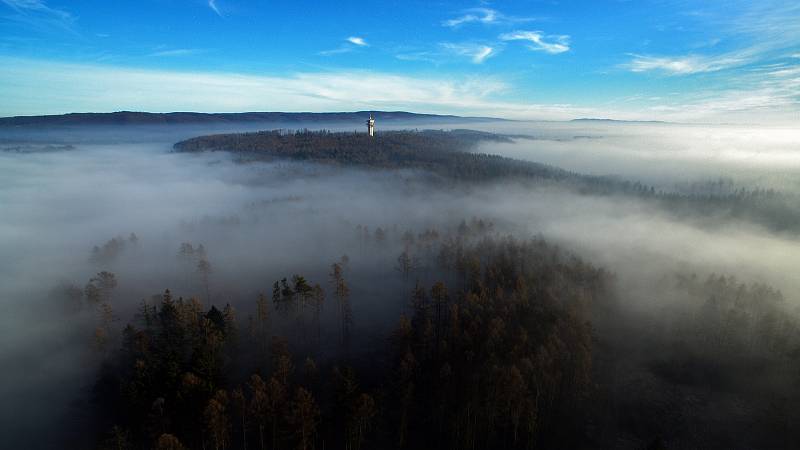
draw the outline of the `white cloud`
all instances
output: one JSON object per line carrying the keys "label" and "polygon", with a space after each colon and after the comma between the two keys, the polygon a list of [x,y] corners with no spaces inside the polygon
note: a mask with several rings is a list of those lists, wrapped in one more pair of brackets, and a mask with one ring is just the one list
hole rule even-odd
{"label": "white cloud", "polygon": [[499,38],[505,41],[515,41],[520,40],[529,42],[529,49],[537,51],[543,51],[550,54],[559,54],[570,50],[568,35],[550,35],[546,36],[540,31],[513,31],[515,32],[501,34]]}
{"label": "white cloud", "polygon": [[396,59],[404,61],[423,61],[428,62],[433,64],[437,64],[441,63],[441,59],[439,55],[435,52],[429,51],[410,51],[396,54],[395,57]]}
{"label": "white cloud", "polygon": [[486,59],[495,53],[494,49],[490,47],[486,46],[482,46],[473,56],[472,61],[477,64],[481,63]]}
{"label": "white cloud", "polygon": [[497,101],[494,97],[508,90],[508,84],[491,77],[426,77],[404,76],[368,71],[309,72],[277,76],[262,76],[226,73],[189,72],[141,69],[91,64],[71,64],[0,57],[0,99],[0,116],[27,114],[50,114],[83,111],[98,111],[135,110],[160,112],[180,110],[199,111],[327,111],[385,109],[464,114],[527,116],[538,113],[533,105]]}
{"label": "white cloud", "polygon": [[42,0],[0,0],[0,2],[14,10],[18,14],[6,18],[42,31],[50,29],[57,29],[72,32],[75,19],[73,15],[68,12],[47,6],[46,2]]}
{"label": "white cloud", "polygon": [[715,89],[711,88],[705,91],[697,93],[678,94],[671,102],[659,102],[650,107],[652,113],[661,115],[668,120],[734,122],[744,122],[770,124],[794,124],[800,111],[800,67],[765,65],[762,70],[752,70],[729,80],[733,87]]}
{"label": "white cloud", "polygon": [[628,63],[622,66],[633,72],[638,72],[659,71],[677,75],[683,75],[718,71],[748,63],[748,58],[743,55],[726,55],[711,57],[696,55],[690,55],[674,57],[660,57],[632,54],[633,59]]}
{"label": "white cloud", "polygon": [[20,12],[25,11],[32,11],[43,12],[67,18],[72,16],[70,14],[63,11],[53,9],[47,6],[43,0],[0,0],[1,1],[13,9]]}
{"label": "white cloud", "polygon": [[464,11],[462,15],[454,18],[443,21],[441,25],[452,28],[456,28],[466,24],[474,23],[487,24],[507,24],[534,21],[536,19],[531,18],[507,16],[496,10],[489,8],[473,8]]}
{"label": "white cloud", "polygon": [[322,51],[318,52],[318,55],[325,56],[330,56],[340,54],[349,53],[353,51],[359,47],[369,47],[369,45],[362,37],[351,36],[346,38],[344,43],[337,48]]}
{"label": "white cloud", "polygon": [[189,56],[198,54],[203,52],[199,49],[173,49],[171,50],[162,50],[151,53],[147,56],[156,57],[160,57],[183,56]]}
{"label": "white cloud", "polygon": [[345,39],[349,42],[355,45],[360,46],[368,46],[368,43],[361,37],[352,36]]}
{"label": "white cloud", "polygon": [[276,76],[138,69],[96,64],[72,64],[14,58],[0,57],[0,116],[66,113],[70,112],[132,110],[162,112],[179,110],[229,112],[252,111],[343,111],[378,109],[529,119],[561,120],[582,117],[605,117],[636,120],[666,120],[692,122],[794,123],[800,110],[800,71],[780,69],[764,73],[753,73],[739,88],[704,92],[695,96],[679,94],[636,102],[574,105],[536,102],[535,98],[517,95],[511,100],[506,98],[515,89],[502,80],[488,76],[404,76],[371,71],[345,70],[333,72],[307,72]]}
{"label": "white cloud", "polygon": [[348,53],[353,51],[353,47],[344,46],[340,46],[342,47],[334,48],[336,49],[325,50],[318,52],[318,55],[325,56],[330,56],[339,54]]}
{"label": "white cloud", "polygon": [[211,10],[219,16],[222,17],[222,14],[218,7],[216,3],[216,0],[208,0],[208,5]]}
{"label": "white cloud", "polygon": [[495,55],[498,52],[493,48],[487,45],[469,44],[460,44],[444,43],[440,46],[446,51],[457,55],[469,57],[474,64],[481,64],[490,57]]}
{"label": "white cloud", "polygon": [[633,60],[620,66],[634,72],[656,71],[674,75],[683,75],[712,72],[785,57],[787,53],[796,52],[797,44],[800,40],[800,3],[781,0],[760,0],[756,2],[744,0],[729,0],[723,15],[712,11],[697,16],[705,29],[711,30],[720,36],[707,42],[710,45],[695,45],[691,48],[712,48],[723,40],[728,44],[740,42],[741,46],[735,50],[714,55],[702,55],[691,53],[676,55],[650,55],[630,54]]}
{"label": "white cloud", "polygon": [[449,27],[457,27],[464,24],[478,22],[486,24],[493,23],[497,20],[498,14],[496,10],[485,8],[477,8],[466,11],[466,13],[456,18],[450,19],[443,22],[443,25]]}

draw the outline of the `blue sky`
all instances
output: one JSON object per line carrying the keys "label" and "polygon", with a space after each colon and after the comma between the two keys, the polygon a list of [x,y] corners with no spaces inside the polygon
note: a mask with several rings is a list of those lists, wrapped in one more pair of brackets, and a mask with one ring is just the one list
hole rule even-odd
{"label": "blue sky", "polygon": [[704,122],[800,123],[800,1],[691,0],[456,2],[414,1],[333,2],[216,0],[61,1],[53,0],[0,0],[0,116],[12,115],[121,110],[272,111],[327,111],[385,109],[559,120],[583,116]]}

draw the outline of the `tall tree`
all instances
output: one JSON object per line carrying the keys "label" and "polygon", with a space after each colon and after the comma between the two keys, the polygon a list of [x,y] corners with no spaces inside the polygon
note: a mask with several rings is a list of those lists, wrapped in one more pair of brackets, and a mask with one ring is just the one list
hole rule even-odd
{"label": "tall tree", "polygon": [[115,274],[107,271],[102,271],[90,279],[85,288],[84,292],[89,303],[95,305],[102,303],[106,303],[110,301],[112,297],[113,291],[117,286],[117,280]]}
{"label": "tall tree", "polygon": [[200,274],[201,280],[205,290],[206,296],[206,301],[210,303],[210,289],[209,287],[210,275],[212,271],[212,268],[208,260],[203,256],[197,263],[196,271]]}
{"label": "tall tree", "polygon": [[348,448],[355,450],[360,450],[372,425],[373,420],[377,412],[374,398],[368,394],[362,392],[353,402],[351,407],[348,437]]}
{"label": "tall tree", "polygon": [[340,327],[340,336],[341,342],[345,347],[349,344],[350,329],[352,322],[352,313],[349,301],[350,290],[344,278],[342,265],[338,262],[331,265],[330,281],[333,286],[338,308]]}
{"label": "tall tree", "polygon": [[314,439],[320,414],[320,410],[311,393],[302,387],[298,387],[288,413],[287,421],[293,428],[293,433],[296,438],[298,450],[307,450],[314,447]]}
{"label": "tall tree", "polygon": [[232,399],[240,418],[240,428],[242,435],[242,440],[243,450],[247,450],[247,433],[249,412],[248,403],[243,391],[241,388],[236,388],[232,393]]}
{"label": "tall tree", "polygon": [[208,433],[215,450],[222,450],[226,449],[229,442],[230,422],[228,416],[227,409],[229,400],[227,392],[219,389],[209,401],[204,412],[204,416]]}
{"label": "tall tree", "polygon": [[164,433],[160,435],[157,441],[156,440],[155,450],[186,450],[186,447],[179,441],[177,437],[171,434]]}
{"label": "tall tree", "polygon": [[271,404],[267,385],[259,375],[255,374],[251,376],[247,385],[250,392],[250,402],[249,407],[250,413],[258,427],[260,447],[261,450],[265,450],[264,434],[267,426],[271,421]]}

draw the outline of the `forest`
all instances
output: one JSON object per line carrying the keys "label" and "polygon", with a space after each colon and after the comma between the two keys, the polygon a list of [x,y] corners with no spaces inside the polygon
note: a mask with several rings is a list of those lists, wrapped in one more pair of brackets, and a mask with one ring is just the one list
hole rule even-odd
{"label": "forest", "polygon": [[800,0],[367,1],[165,0],[140,1],[0,0],[0,450],[800,450]]}
{"label": "forest", "polygon": [[10,142],[0,157],[13,176],[0,189],[4,209],[0,293],[14,313],[0,317],[7,344],[0,348],[2,362],[0,448],[261,450],[322,449],[736,449],[797,447],[800,434],[793,425],[800,419],[800,313],[795,263],[798,250],[790,192],[715,178],[677,182],[673,190],[618,176],[597,176],[502,156],[493,151],[507,145],[542,146],[541,139],[478,131],[381,131],[371,140],[363,133],[298,130],[203,136],[174,144],[161,132],[134,142],[105,142],[107,130],[49,142]]}
{"label": "forest", "polygon": [[200,136],[176,143],[173,148],[179,152],[224,151],[236,154],[244,161],[286,159],[382,169],[417,169],[438,175],[445,185],[455,183],[469,185],[511,180],[543,187],[553,186],[588,195],[627,196],[644,199],[680,217],[740,220],[754,223],[778,231],[800,231],[800,198],[795,194],[772,189],[729,186],[724,189],[658,189],[645,183],[629,181],[619,177],[587,175],[535,162],[519,160],[481,152],[481,144],[505,143],[532,138],[522,135],[506,135],[462,129],[449,130],[381,131],[373,139],[363,133],[353,133],[303,130],[295,131],[280,130]]}
{"label": "forest", "polygon": [[[201,295],[185,297],[170,289],[142,300],[132,319],[123,321],[115,314],[116,274],[101,270],[83,286],[60,286],[57,293],[74,311],[96,311],[92,348],[102,363],[93,390],[92,410],[100,449],[113,449],[512,448],[604,448],[631,433],[648,449],[666,449],[662,435],[693,442],[711,436],[708,448],[725,448],[728,430],[704,417],[702,409],[684,410],[685,402],[706,403],[721,390],[747,394],[757,408],[744,414],[762,417],[748,432],[753,445],[779,445],[799,437],[789,424],[798,418],[795,407],[800,395],[795,379],[800,372],[800,322],[778,291],[763,284],[744,284],[724,275],[681,274],[668,281],[669,289],[683,294],[690,303],[655,327],[620,307],[615,275],[537,237],[521,240],[498,232],[490,221],[473,219],[446,229],[406,230],[358,225],[351,231],[363,253],[385,255],[384,278],[357,274],[366,267],[347,255],[329,263],[327,276],[317,280],[298,274],[264,282],[260,295],[250,299],[230,299],[243,307],[208,303],[208,284],[214,272],[205,246],[185,242],[176,250],[175,257],[189,268]],[[351,292],[362,282],[384,283],[393,276],[406,291],[393,327],[377,339],[356,330],[361,311],[352,304]],[[140,244],[137,234],[112,239],[90,251],[91,262],[102,268]],[[637,358],[656,378],[624,392],[617,390]],[[648,343],[648,356],[637,354],[631,333]],[[332,321],[321,317],[322,310],[330,310]]]}

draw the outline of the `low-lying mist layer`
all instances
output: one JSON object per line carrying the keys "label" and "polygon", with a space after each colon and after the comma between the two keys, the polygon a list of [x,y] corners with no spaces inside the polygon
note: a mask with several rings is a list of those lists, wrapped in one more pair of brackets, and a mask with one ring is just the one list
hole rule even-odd
{"label": "low-lying mist layer", "polygon": [[697,125],[596,122],[589,121],[555,124],[538,123],[499,125],[495,128],[510,134],[517,133],[528,137],[507,145],[488,145],[487,152],[549,164],[583,173],[598,175],[612,175],[653,185],[662,189],[688,191],[692,189],[711,188],[711,182],[725,181],[732,184],[734,188],[764,188],[796,193],[800,191],[799,171],[800,133],[797,129],[725,125]]}
{"label": "low-lying mist layer", "polygon": [[[3,136],[0,185],[0,339],[0,399],[0,437],[8,447],[96,446],[108,432],[94,400],[98,370],[116,355],[125,323],[138,323],[142,299],[158,306],[166,288],[174,298],[198,298],[204,309],[233,306],[242,333],[261,293],[271,297],[274,282],[298,274],[325,290],[328,299],[320,319],[320,349],[312,353],[320,367],[348,362],[356,367],[385,344],[401,313],[413,315],[408,305],[417,279],[427,290],[438,281],[445,282],[454,299],[470,285],[439,266],[437,257],[448,236],[459,236],[461,222],[479,218],[491,226],[463,244],[489,267],[479,254],[480,238],[526,240],[539,237],[608,273],[608,293],[580,314],[591,326],[597,410],[586,414],[615,413],[576,444],[641,448],[660,438],[672,448],[711,445],[739,423],[763,415],[772,400],[782,398],[782,409],[796,404],[798,392],[786,374],[798,368],[791,354],[798,349],[796,321],[800,283],[800,240],[791,232],[776,233],[750,222],[700,221],[673,213],[645,197],[600,195],[514,181],[452,186],[430,183],[430,174],[418,169],[379,170],[280,160],[243,163],[228,152],[173,153],[172,142],[191,136],[184,130],[121,134],[74,129],[65,138],[56,131],[29,137],[17,132]],[[615,174],[661,187],[729,178],[737,185],[797,192],[798,173],[788,131],[667,126],[503,124],[489,131],[536,136],[513,143],[485,143],[480,150],[600,175]],[[352,317],[351,346],[345,355],[340,348],[340,318],[330,281],[331,263],[341,263],[344,254]],[[286,336],[297,359],[307,356],[295,320],[275,314],[272,333]],[[728,443],[727,448],[770,445],[791,432],[765,438],[776,423],[757,425],[748,438]],[[655,416],[666,404],[671,422],[665,425],[635,418],[639,414]],[[527,438],[556,447],[568,446],[556,435],[545,433]],[[773,319],[782,340],[757,330]],[[433,229],[439,235],[426,250],[420,238]],[[676,398],[694,394],[695,407],[675,404]],[[705,429],[685,431],[689,419],[703,421]],[[392,440],[376,431],[370,438],[378,446]],[[420,258],[403,271],[401,255]],[[753,373],[753,357],[765,362],[763,372]],[[100,275],[103,271],[114,274],[113,287]],[[713,335],[697,334],[702,330],[722,330]],[[758,389],[742,388],[752,379]]]}

